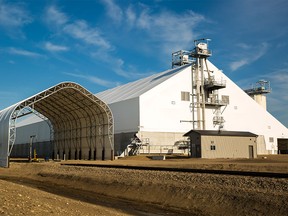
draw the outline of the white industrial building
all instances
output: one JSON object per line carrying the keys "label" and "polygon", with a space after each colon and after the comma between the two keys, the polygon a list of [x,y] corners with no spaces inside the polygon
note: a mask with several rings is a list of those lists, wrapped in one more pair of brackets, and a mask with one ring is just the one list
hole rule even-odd
{"label": "white industrial building", "polygon": [[[123,140],[125,145],[130,144],[128,139],[133,138],[133,133],[138,133],[138,137],[142,140],[149,139],[149,145],[172,145],[179,140],[183,140],[183,134],[191,130],[192,126],[191,88],[191,65],[189,64],[173,69],[118,87],[97,94],[97,96],[107,103],[111,109],[114,117],[115,131],[115,146]],[[219,89],[217,99],[211,99],[208,107],[208,97],[205,109],[205,130],[219,130],[219,125],[214,122],[217,110],[219,103],[221,106],[221,114],[220,118],[225,120],[222,130],[237,131],[248,131],[258,135],[257,144],[257,154],[277,153],[277,139],[282,138],[288,138],[288,129],[275,118],[265,109],[255,101],[240,88],[221,71],[210,62],[206,61],[210,71],[213,71],[214,80],[220,83],[225,84],[225,88]],[[204,129],[197,127],[197,120],[194,121],[194,129]],[[195,115],[195,119],[197,118],[197,110],[194,109]]]}
{"label": "white industrial building", "polygon": [[[173,68],[163,72],[96,94],[95,96],[107,104],[113,113],[114,123],[114,155],[122,155],[127,153],[127,146],[131,146],[131,138],[137,147],[137,152],[150,153],[157,152],[166,153],[173,149],[174,143],[188,138],[182,136],[192,129],[201,130],[244,131],[258,135],[257,140],[257,154],[278,154],[278,139],[285,143],[288,139],[288,129],[275,118],[261,105],[254,100],[206,58],[211,56],[206,44],[201,42],[195,45],[194,53],[186,55],[186,51],[180,51],[173,54]],[[36,119],[36,117],[29,117],[18,124],[18,136],[15,144],[29,143],[29,134],[36,134],[36,142],[47,142],[50,138],[48,125],[44,122]],[[265,92],[259,92],[259,97],[265,99]],[[15,151],[21,151],[14,145]]]}

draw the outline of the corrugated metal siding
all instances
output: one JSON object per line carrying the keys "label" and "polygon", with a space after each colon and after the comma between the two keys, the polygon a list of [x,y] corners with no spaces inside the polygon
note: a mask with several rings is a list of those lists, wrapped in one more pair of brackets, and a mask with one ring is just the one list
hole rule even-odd
{"label": "corrugated metal siding", "polygon": [[[222,136],[224,137],[218,136],[202,136],[201,140],[202,154],[202,158],[249,158],[249,145],[252,145],[253,147],[254,158],[257,157],[256,152],[257,152],[255,138],[251,137],[236,137]],[[211,145],[215,145],[216,150],[211,150]]]}
{"label": "corrugated metal siding", "polygon": [[[47,158],[45,157],[52,158],[53,156],[53,151],[54,147],[52,143],[49,141],[45,141],[47,142],[39,142],[33,143],[33,150],[32,154],[34,154],[34,149],[36,149],[37,157],[40,158]],[[28,160],[30,148],[30,143],[25,143],[23,144],[14,145],[14,146],[11,153],[11,157],[16,157],[25,158],[25,156]]]}

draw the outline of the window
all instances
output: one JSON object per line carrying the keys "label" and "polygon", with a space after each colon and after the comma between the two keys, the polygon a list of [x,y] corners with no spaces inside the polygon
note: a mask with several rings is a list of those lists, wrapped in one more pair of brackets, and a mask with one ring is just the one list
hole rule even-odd
{"label": "window", "polygon": [[181,100],[184,101],[190,101],[190,93],[188,92],[183,92],[182,90],[181,95]]}
{"label": "window", "polygon": [[269,137],[269,142],[274,142],[274,137]]}
{"label": "window", "polygon": [[222,95],[222,102],[228,105],[229,103],[229,96],[227,95]]}
{"label": "window", "polygon": [[210,150],[216,150],[216,146],[215,145],[211,145],[210,148]]}

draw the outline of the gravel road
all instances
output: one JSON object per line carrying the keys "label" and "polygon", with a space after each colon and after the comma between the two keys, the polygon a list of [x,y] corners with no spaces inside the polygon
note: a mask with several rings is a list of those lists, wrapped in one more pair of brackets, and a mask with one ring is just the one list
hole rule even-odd
{"label": "gravel road", "polygon": [[114,168],[85,167],[63,166],[59,163],[49,162],[47,163],[12,163],[9,169],[0,169],[0,214],[5,215],[130,215],[286,215],[288,211],[288,179],[280,179],[257,177],[234,176],[210,174],[182,173],[175,172],[120,169]]}

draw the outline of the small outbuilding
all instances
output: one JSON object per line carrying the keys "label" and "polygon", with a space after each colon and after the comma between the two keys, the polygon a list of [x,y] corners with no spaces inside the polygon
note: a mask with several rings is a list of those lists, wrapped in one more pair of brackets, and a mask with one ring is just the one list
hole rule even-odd
{"label": "small outbuilding", "polygon": [[257,158],[257,135],[249,132],[230,131],[208,130],[192,130],[183,135],[190,137],[190,149],[191,157],[200,158]]}

